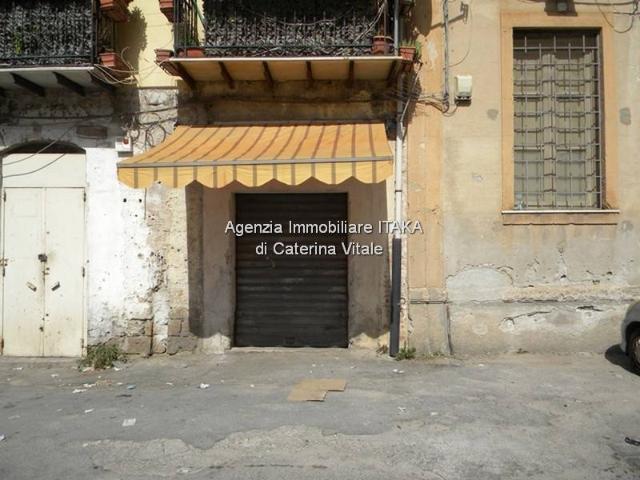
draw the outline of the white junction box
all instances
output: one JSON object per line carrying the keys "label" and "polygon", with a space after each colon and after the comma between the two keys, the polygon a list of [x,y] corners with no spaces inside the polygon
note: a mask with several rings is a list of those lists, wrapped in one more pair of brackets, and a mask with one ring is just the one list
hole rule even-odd
{"label": "white junction box", "polygon": [[132,142],[129,136],[122,137],[116,137],[115,148],[118,153],[133,153],[133,147]]}
{"label": "white junction box", "polygon": [[455,97],[456,101],[470,101],[472,96],[473,77],[470,75],[456,75],[455,78]]}

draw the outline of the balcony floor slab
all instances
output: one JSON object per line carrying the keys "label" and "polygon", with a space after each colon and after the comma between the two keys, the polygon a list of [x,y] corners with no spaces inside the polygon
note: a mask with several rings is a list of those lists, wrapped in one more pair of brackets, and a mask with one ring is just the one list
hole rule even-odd
{"label": "balcony floor slab", "polygon": [[113,80],[104,68],[93,66],[57,66],[17,67],[5,67],[0,65],[0,90],[20,90],[25,89],[25,84],[35,86],[34,89],[55,90],[70,89],[78,93],[83,90],[98,90],[102,87],[108,89],[113,87],[113,83],[118,83]]}
{"label": "balcony floor slab", "polygon": [[253,58],[241,57],[171,58],[169,62],[180,67],[191,79],[197,82],[213,82],[230,81],[226,77],[225,70],[232,81],[270,81],[277,82],[315,80],[321,81],[346,80],[383,81],[389,78],[402,58],[394,56],[368,56],[366,57],[271,57]]}

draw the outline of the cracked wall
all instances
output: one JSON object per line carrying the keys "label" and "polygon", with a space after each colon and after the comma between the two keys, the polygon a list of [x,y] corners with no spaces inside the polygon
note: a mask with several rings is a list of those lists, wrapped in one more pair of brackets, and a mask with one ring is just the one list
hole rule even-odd
{"label": "cracked wall", "polygon": [[[188,329],[189,298],[187,258],[186,203],[184,191],[170,191],[159,186],[146,190],[130,189],[117,180],[116,165],[120,158],[114,147],[115,138],[122,134],[125,124],[131,128],[137,152],[162,141],[175,122],[176,89],[120,92],[114,97],[98,92],[92,92],[86,97],[71,97],[63,91],[50,91],[45,98],[37,98],[19,91],[9,91],[0,106],[0,144],[3,149],[28,142],[57,140],[74,144],[86,150],[86,292],[87,343],[117,342],[126,352],[144,354],[193,350],[197,342]],[[139,110],[161,110],[137,116],[137,123],[128,124],[129,112]]]}
{"label": "cracked wall", "polygon": [[[613,225],[505,225],[502,220],[502,159],[501,96],[499,86],[501,82],[500,43],[500,11],[541,12],[541,5],[489,0],[473,11],[473,29],[461,22],[452,27],[452,58],[464,56],[469,41],[483,36],[485,42],[474,41],[471,51],[463,61],[452,68],[452,75],[471,74],[474,80],[474,97],[469,105],[457,107],[456,112],[442,120],[442,249],[444,289],[449,340],[453,353],[603,351],[619,342],[619,330],[628,305],[640,299],[640,182],[636,159],[640,151],[640,142],[634,122],[640,117],[640,73],[635,59],[640,55],[640,28],[635,28],[626,34],[616,34],[613,38],[615,71],[605,81],[615,81],[617,89],[616,106],[617,138],[606,138],[617,148],[619,213]],[[594,8],[581,6],[578,12],[599,14]]]}

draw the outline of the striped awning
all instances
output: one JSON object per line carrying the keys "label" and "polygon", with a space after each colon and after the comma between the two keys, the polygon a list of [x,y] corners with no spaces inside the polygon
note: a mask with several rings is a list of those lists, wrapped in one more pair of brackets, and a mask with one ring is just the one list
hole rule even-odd
{"label": "striped awning", "polygon": [[118,164],[118,176],[121,182],[135,188],[145,188],[157,182],[173,187],[182,187],[195,181],[212,188],[220,188],[234,182],[253,187],[275,180],[287,185],[298,185],[311,178],[333,185],[341,183],[350,178],[354,178],[364,183],[378,183],[389,177],[393,171],[392,155],[383,123],[363,122],[357,123],[271,124],[188,126],[179,126],[164,142],[144,153],[127,159]]}

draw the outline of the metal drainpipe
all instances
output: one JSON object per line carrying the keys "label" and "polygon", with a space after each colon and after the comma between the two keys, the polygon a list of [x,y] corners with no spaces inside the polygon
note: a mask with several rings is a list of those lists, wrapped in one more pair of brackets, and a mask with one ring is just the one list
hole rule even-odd
{"label": "metal drainpipe", "polygon": [[[396,227],[392,241],[391,286],[391,311],[389,356],[394,357],[398,354],[400,343],[401,295],[402,277],[402,236]],[[398,76],[397,87],[399,96],[396,107],[396,135],[394,169],[394,220],[397,226],[402,224],[403,218],[403,176],[404,134],[403,121],[404,103],[402,99],[404,80],[404,72]],[[400,44],[401,29],[399,12],[400,4],[399,0],[394,1],[394,42],[397,55]]]}
{"label": "metal drainpipe", "polygon": [[445,106],[448,108],[450,93],[450,70],[449,66],[450,62],[449,37],[449,0],[443,0],[442,6],[443,22],[444,57],[444,64],[443,68],[444,72],[444,88],[443,97],[445,102]]}

